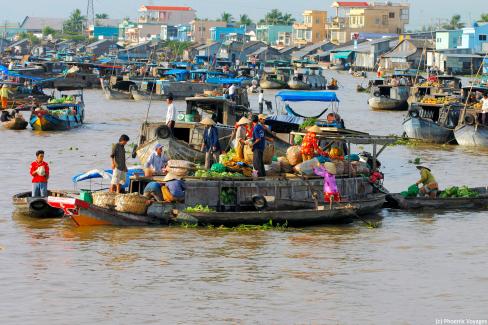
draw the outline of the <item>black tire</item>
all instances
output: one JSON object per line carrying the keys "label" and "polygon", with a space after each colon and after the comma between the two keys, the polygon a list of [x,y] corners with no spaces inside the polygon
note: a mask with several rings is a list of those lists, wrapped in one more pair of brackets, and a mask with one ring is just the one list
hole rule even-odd
{"label": "black tire", "polygon": [[464,122],[468,125],[473,125],[475,122],[475,117],[471,114],[466,114],[464,118]]}
{"label": "black tire", "polygon": [[135,145],[132,150],[131,156],[133,159],[137,157],[137,151],[138,147],[139,146]]}
{"label": "black tire", "polygon": [[409,115],[414,118],[415,118],[419,117],[419,111],[415,109],[413,109],[409,111]]}
{"label": "black tire", "polygon": [[264,196],[260,195],[254,195],[252,198],[252,200],[253,204],[257,211],[261,211],[267,208],[268,204],[266,199]]}
{"label": "black tire", "polygon": [[156,129],[156,136],[161,139],[165,139],[170,137],[171,136],[171,132],[170,128],[166,125],[162,125]]}
{"label": "black tire", "polygon": [[379,91],[375,91],[373,94],[373,96],[377,97],[381,97],[379,96],[381,95]]}
{"label": "black tire", "polygon": [[48,205],[45,199],[41,198],[29,202],[31,203],[29,205],[30,209],[31,209],[35,211],[42,211],[47,209],[48,207]]}

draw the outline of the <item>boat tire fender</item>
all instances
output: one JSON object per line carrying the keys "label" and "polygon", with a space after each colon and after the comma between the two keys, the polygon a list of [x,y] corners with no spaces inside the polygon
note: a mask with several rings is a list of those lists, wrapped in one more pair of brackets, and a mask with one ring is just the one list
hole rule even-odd
{"label": "boat tire fender", "polygon": [[165,139],[170,137],[171,136],[171,132],[170,128],[166,125],[162,125],[156,129],[156,136],[161,139]]}
{"label": "boat tire fender", "polygon": [[138,145],[135,145],[132,150],[131,156],[134,160],[137,156],[137,153]]}
{"label": "boat tire fender", "polygon": [[45,199],[44,198],[40,198],[30,202],[29,207],[31,209],[35,211],[41,211],[46,209],[48,205]]}
{"label": "boat tire fender", "polygon": [[475,117],[471,114],[466,114],[464,118],[464,122],[469,125],[473,125],[475,122]]}
{"label": "boat tire fender", "polygon": [[409,115],[414,118],[419,117],[419,111],[416,109],[410,109],[409,111]]}
{"label": "boat tire fender", "polygon": [[253,204],[256,209],[256,210],[261,211],[267,208],[268,204],[266,199],[264,196],[260,195],[254,195],[252,198],[252,200]]}
{"label": "boat tire fender", "polygon": [[379,91],[375,91],[373,94],[373,96],[378,97],[380,97],[381,93]]}

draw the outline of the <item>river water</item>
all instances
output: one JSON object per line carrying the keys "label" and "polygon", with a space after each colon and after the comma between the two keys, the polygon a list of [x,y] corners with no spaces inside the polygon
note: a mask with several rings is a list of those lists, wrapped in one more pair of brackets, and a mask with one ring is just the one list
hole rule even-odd
{"label": "river water", "polygon": [[[171,228],[77,228],[68,220],[34,220],[13,213],[11,198],[13,194],[30,189],[29,165],[38,149],[44,149],[52,171],[50,189],[72,189],[71,176],[95,168],[108,168],[110,146],[123,132],[136,140],[140,123],[145,119],[148,103],[142,102],[107,101],[99,90],[85,91],[86,125],[79,129],[61,133],[34,133],[30,130],[18,132],[0,129],[3,148],[0,158],[0,177],[4,195],[0,197],[0,324],[340,324],[435,324],[435,319],[488,319],[488,275],[487,271],[488,251],[488,212],[431,212],[415,213],[384,210],[377,217],[380,227],[372,230],[359,221],[350,225],[267,231],[243,231]],[[410,161],[418,157],[432,169],[442,187],[454,185],[486,186],[487,152],[453,146],[396,146],[386,149],[380,157],[386,178],[385,185],[390,191],[402,191],[417,180],[418,173]],[[345,74],[331,72],[339,81],[340,112],[349,128],[380,135],[401,134],[403,113],[371,111],[367,105],[367,94],[357,94],[354,87],[361,81]],[[324,109],[323,104],[293,104],[294,109],[311,115]],[[153,120],[165,118],[165,106],[161,103],[152,103],[149,116]],[[177,102],[177,109],[185,110],[184,102]],[[272,99],[274,92],[265,92],[266,99]],[[257,98],[251,97],[252,106],[256,106]]]}

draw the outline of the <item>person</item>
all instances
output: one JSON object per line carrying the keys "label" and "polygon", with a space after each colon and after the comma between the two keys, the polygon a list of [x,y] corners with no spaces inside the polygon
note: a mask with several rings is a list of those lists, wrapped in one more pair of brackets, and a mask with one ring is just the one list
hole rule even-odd
{"label": "person", "polygon": [[156,175],[163,175],[169,158],[163,153],[164,146],[160,144],[156,144],[154,151],[151,154],[144,167],[145,167],[144,173],[146,177],[150,177]]}
{"label": "person", "polygon": [[32,177],[32,197],[47,197],[48,195],[47,185],[50,173],[49,166],[44,160],[44,154],[45,154],[43,150],[38,150],[36,153],[36,160],[31,163],[30,169],[30,173]]}
{"label": "person", "polygon": [[163,200],[162,184],[154,181],[149,183],[148,183],[144,189],[143,194],[143,196],[150,200],[151,201],[162,202]]}
{"label": "person", "polygon": [[126,134],[122,134],[119,139],[119,143],[113,144],[111,154],[112,164],[112,168],[113,172],[112,176],[110,192],[121,193],[121,185],[126,183],[127,168],[126,164],[126,160],[125,145],[129,142],[129,138]]}
{"label": "person", "polygon": [[303,139],[301,147],[302,159],[303,161],[307,161],[313,159],[316,154],[322,155],[323,153],[322,149],[319,146],[319,140],[316,135],[322,131],[318,126],[314,125],[307,129],[307,133]]}
{"label": "person", "polygon": [[421,177],[416,183],[416,185],[422,184],[423,185],[421,189],[420,188],[420,193],[425,196],[429,196],[430,198],[434,198],[437,196],[438,188],[438,184],[435,178],[432,174],[430,169],[424,166],[417,166],[416,168],[420,171],[420,175]]}
{"label": "person", "polygon": [[261,88],[258,98],[259,114],[263,114],[264,106],[264,92]]}
{"label": "person", "polygon": [[487,121],[488,109],[488,95],[486,92],[483,96],[483,97],[480,102],[481,102],[482,106],[481,110],[482,116],[482,123],[483,125],[487,125]]}
{"label": "person", "polygon": [[337,80],[334,78],[332,78],[331,81],[330,86],[335,88],[336,86],[337,88]]}
{"label": "person", "polygon": [[163,198],[165,202],[173,202],[177,201],[179,202],[184,201],[185,197],[185,191],[186,189],[185,184],[181,177],[176,175],[172,173],[168,173],[163,180],[165,182],[165,186],[162,188]]}
{"label": "person", "polygon": [[1,103],[2,109],[6,109],[8,106],[9,93],[10,94],[12,94],[7,84],[3,84],[2,88],[0,89],[0,93]]}
{"label": "person", "polygon": [[204,140],[202,144],[202,151],[205,152],[205,167],[208,171],[211,168],[212,162],[218,162],[221,149],[218,136],[218,131],[215,125],[215,121],[207,117],[201,121],[201,124],[205,125],[204,134],[203,136]]}
{"label": "person", "polygon": [[390,85],[394,87],[397,87],[399,85],[399,81],[397,77],[393,77],[391,80]]}
{"label": "person", "polygon": [[4,109],[6,110],[2,110],[0,118],[0,122],[7,122],[15,118],[17,114],[17,111],[14,109]]}
{"label": "person", "polygon": [[324,198],[324,202],[329,203],[336,202],[340,202],[341,200],[340,194],[337,187],[336,178],[336,168],[335,163],[327,162],[322,165],[318,167],[314,167],[314,173],[318,176],[324,177],[324,185],[323,190]]}
{"label": "person", "polygon": [[166,124],[172,132],[172,134],[175,126],[176,116],[176,111],[174,103],[173,104],[174,99],[172,94],[169,94],[167,98],[167,105],[168,103],[166,118]]}
{"label": "person", "polygon": [[236,136],[236,153],[239,160],[240,161],[244,161],[244,147],[246,144],[247,136],[247,132],[248,126],[251,122],[250,120],[245,117],[243,117],[238,121],[237,125]]}
{"label": "person", "polygon": [[252,141],[253,161],[253,166],[257,173],[258,177],[265,177],[266,175],[264,165],[264,152],[266,145],[265,132],[264,128],[260,122],[259,124],[259,120],[258,116],[253,116],[253,121],[252,119],[253,125]]}
{"label": "person", "polygon": [[236,100],[236,94],[237,88],[235,84],[231,84],[229,88],[228,89],[228,94],[231,100],[234,101]]}
{"label": "person", "polygon": [[274,136],[271,130],[271,126],[265,124],[265,123],[267,116],[268,115],[263,114],[259,114],[258,117],[259,122],[263,128],[264,128],[266,141],[273,142],[274,142]]}
{"label": "person", "polygon": [[402,86],[407,86],[408,82],[407,78],[404,76],[402,76],[399,81],[399,85]]}

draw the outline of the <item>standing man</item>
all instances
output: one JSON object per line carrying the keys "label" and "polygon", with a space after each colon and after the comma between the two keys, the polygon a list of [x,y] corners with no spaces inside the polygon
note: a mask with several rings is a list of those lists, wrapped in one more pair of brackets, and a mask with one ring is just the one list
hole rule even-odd
{"label": "standing man", "polygon": [[32,177],[32,197],[47,197],[48,195],[47,188],[47,184],[49,176],[49,166],[44,160],[44,150],[40,150],[36,152],[36,160],[31,163],[30,173]]}
{"label": "standing man", "polygon": [[482,123],[483,125],[487,125],[487,121],[488,109],[488,95],[486,92],[481,100],[482,108],[481,107],[482,116]]}
{"label": "standing man", "polygon": [[168,108],[167,106],[166,124],[170,129],[172,134],[173,134],[173,130],[175,126],[176,116],[176,110],[173,101],[174,99],[172,94],[169,94],[167,100]]}
{"label": "standing man", "polygon": [[126,162],[125,149],[125,145],[129,142],[129,137],[124,134],[120,136],[118,143],[113,145],[112,148],[111,158],[112,160],[112,168],[113,172],[112,176],[110,192],[120,193],[121,185],[126,183],[127,169]]}
{"label": "standing man", "polygon": [[235,84],[231,84],[228,90],[228,93],[231,100],[234,101],[236,100],[236,88],[237,88]]}
{"label": "standing man", "polygon": [[258,98],[259,114],[263,114],[264,106],[264,92],[261,88]]}
{"label": "standing man", "polygon": [[258,116],[253,116],[252,122],[254,127],[252,135],[253,165],[254,169],[258,172],[258,177],[265,177],[266,175],[264,165],[264,152],[266,143],[265,136],[265,131],[263,127],[259,122]]}
{"label": "standing man", "polygon": [[202,146],[202,151],[205,152],[205,167],[208,171],[211,167],[213,162],[219,162],[219,156],[221,149],[218,136],[218,131],[215,125],[215,121],[207,117],[201,121],[201,124],[205,125],[204,134],[204,140]]}

